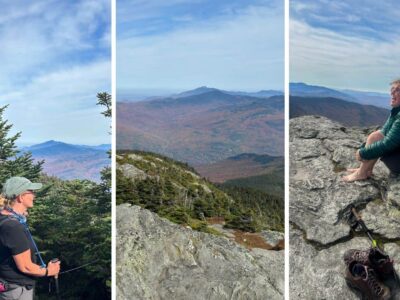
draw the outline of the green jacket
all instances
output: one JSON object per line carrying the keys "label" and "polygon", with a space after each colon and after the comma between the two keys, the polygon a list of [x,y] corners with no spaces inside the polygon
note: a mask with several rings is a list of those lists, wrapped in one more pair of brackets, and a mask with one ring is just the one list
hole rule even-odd
{"label": "green jacket", "polygon": [[380,157],[384,156],[397,149],[400,149],[400,107],[396,107],[391,110],[391,113],[388,119],[382,128],[381,131],[385,137],[381,140],[374,143],[368,146],[364,146],[360,148],[360,155],[362,159],[369,160],[376,159]]}

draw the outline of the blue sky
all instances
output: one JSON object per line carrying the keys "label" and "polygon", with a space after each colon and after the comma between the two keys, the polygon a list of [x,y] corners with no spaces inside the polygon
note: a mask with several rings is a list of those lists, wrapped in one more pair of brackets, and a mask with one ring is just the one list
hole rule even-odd
{"label": "blue sky", "polygon": [[348,88],[369,91],[388,92],[390,81],[400,77],[400,62],[399,58],[400,48],[400,11],[398,7],[398,1],[390,0],[383,1],[367,0],[337,0],[333,1],[325,0],[290,0],[290,79],[293,83],[298,81],[338,88]]}
{"label": "blue sky", "polygon": [[128,90],[152,91],[183,90],[204,86],[235,90],[283,89],[284,82],[284,17],[282,0],[222,0],[218,1],[204,0],[173,0],[169,1],[117,0],[117,92]]}
{"label": "blue sky", "polygon": [[0,18],[0,105],[10,104],[4,116],[14,125],[14,132],[22,130],[21,144],[37,143],[52,139],[71,143],[88,144],[110,143],[109,128],[110,120],[106,120],[100,113],[103,109],[96,105],[96,92],[111,91],[111,35],[110,31],[111,15],[110,0],[37,0],[33,1],[19,0],[8,1],[0,0],[2,11]]}

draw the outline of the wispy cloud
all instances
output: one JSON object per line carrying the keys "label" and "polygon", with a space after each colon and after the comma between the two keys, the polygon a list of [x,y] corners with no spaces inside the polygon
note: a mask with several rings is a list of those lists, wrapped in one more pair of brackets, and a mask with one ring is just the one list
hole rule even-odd
{"label": "wispy cloud", "polygon": [[[2,1],[2,15],[0,19],[0,82],[0,105],[11,104],[7,114],[11,122],[15,124],[15,128],[23,132],[23,142],[38,142],[48,138],[78,142],[94,143],[100,140],[109,141],[108,130],[102,117],[98,113],[99,108],[95,106],[97,91],[110,90],[110,3],[106,0],[97,1],[93,0],[67,1],[46,0],[28,1],[17,0],[15,1]],[[100,136],[94,137],[92,124],[99,124],[103,131],[94,131]],[[80,116],[86,112],[86,118],[92,122],[89,127],[87,122],[81,118],[75,120],[72,116]],[[20,116],[22,111],[30,111],[23,119]],[[60,122],[50,122],[53,118]]]}
{"label": "wispy cloud", "polygon": [[[179,14],[173,14],[162,9],[148,13],[158,16],[142,21],[155,27],[131,28],[128,22],[120,22],[117,34],[117,89],[154,89],[158,88],[173,89],[193,88],[201,85],[205,85],[229,89],[250,89],[273,88],[283,89],[284,56],[283,3],[276,1],[244,1],[241,5],[236,1],[219,1],[220,6],[210,14],[208,8],[216,2],[202,1],[198,5],[203,8],[197,11],[196,6],[189,8],[181,9]],[[134,16],[139,8],[132,6],[130,10],[125,6],[125,13],[131,12]],[[179,22],[181,26],[168,25],[171,19]],[[202,15],[201,10],[208,11]],[[175,6],[174,11],[180,10]],[[132,18],[139,18],[140,14]]]}
{"label": "wispy cloud", "polygon": [[22,130],[23,134],[23,142],[28,143],[53,139],[74,143],[94,144],[107,142],[106,140],[109,122],[100,115],[102,108],[96,105],[96,93],[108,89],[111,69],[109,61],[103,61],[52,73],[37,77],[20,91],[15,91],[0,95],[0,105],[8,103],[9,107],[6,111],[6,117],[14,123],[14,132]]}
{"label": "wispy cloud", "polygon": [[290,39],[290,72],[291,81],[300,81],[340,88],[352,88],[366,90],[387,91],[389,82],[399,76],[399,63],[396,55],[400,50],[400,31],[399,12],[394,9],[395,5],[393,1],[378,2],[372,1],[360,1],[356,4],[351,1],[303,1],[296,0],[291,2]]}
{"label": "wispy cloud", "polygon": [[400,16],[400,11],[396,9],[398,2],[393,0],[383,1],[366,0],[356,1],[351,1],[339,0],[335,1],[321,0],[310,1],[308,0],[292,0],[290,4],[291,12],[291,17],[297,21],[301,21],[313,27],[331,30],[346,35],[355,35],[370,39],[388,41],[392,39],[400,33],[400,29],[398,25]]}

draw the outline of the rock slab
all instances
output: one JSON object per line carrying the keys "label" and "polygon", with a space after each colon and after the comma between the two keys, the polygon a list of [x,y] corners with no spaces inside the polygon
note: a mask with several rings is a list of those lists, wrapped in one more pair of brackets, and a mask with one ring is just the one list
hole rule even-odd
{"label": "rock slab", "polygon": [[[400,222],[399,195],[400,179],[389,178],[389,172],[382,162],[378,161],[372,179],[360,182],[346,183],[341,180],[347,168],[359,167],[355,159],[355,153],[373,129],[347,128],[326,118],[317,116],[306,116],[292,119],[290,125],[290,221],[292,225],[289,233],[290,239],[290,299],[359,299],[359,296],[346,286],[344,278],[345,267],[342,254],[349,249],[367,249],[370,245],[368,238],[359,232],[355,237],[346,221],[346,215],[351,205],[356,206],[368,228],[372,230],[376,237],[385,243],[385,250],[395,261],[399,261]],[[394,299],[398,299],[397,290],[393,290]]]}
{"label": "rock slab", "polygon": [[208,299],[214,300],[233,299],[284,299],[284,251],[268,251],[260,249],[254,249],[250,251],[226,238],[195,231],[170,222],[145,209],[127,204],[117,205],[117,261],[116,265],[117,293],[117,300],[132,299],[183,299],[193,300]]}

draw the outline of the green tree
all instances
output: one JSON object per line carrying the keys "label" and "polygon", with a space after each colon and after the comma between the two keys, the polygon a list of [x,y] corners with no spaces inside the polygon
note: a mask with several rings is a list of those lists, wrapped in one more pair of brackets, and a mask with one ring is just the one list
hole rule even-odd
{"label": "green tree", "polygon": [[106,92],[100,92],[102,93],[98,93],[97,96],[98,102],[97,100],[97,105],[101,105],[105,107],[105,111],[102,112],[102,114],[106,117],[111,117],[112,115],[112,99],[111,95]]}
{"label": "green tree", "polygon": [[14,135],[10,135],[10,130],[14,126],[4,119],[4,112],[8,106],[0,107],[0,189],[3,183],[9,178],[13,176],[22,176],[32,180],[37,180],[42,170],[43,161],[38,162],[34,162],[31,153],[26,153],[20,154],[15,143],[17,139],[21,136],[21,132],[19,132]]}
{"label": "green tree", "polygon": [[[89,263],[86,267],[70,273],[62,274],[60,278],[61,295],[63,299],[111,299],[111,168],[106,168],[101,171],[101,182],[97,183],[86,180],[76,180],[64,181],[55,177],[51,177],[41,173],[44,161],[34,162],[30,153],[20,153],[15,143],[21,134],[9,135],[13,126],[3,116],[7,106],[2,106],[0,110],[0,189],[3,182],[11,176],[23,176],[35,181],[44,182],[44,188],[38,192],[34,208],[30,211],[29,222],[34,237],[46,262],[57,256],[62,262],[62,271]],[[40,278],[36,290],[36,298],[41,299],[55,299],[54,294],[48,294],[48,281]],[[111,96],[105,93],[98,93],[98,104],[106,106],[106,111],[101,113],[107,117],[111,117]]]}

